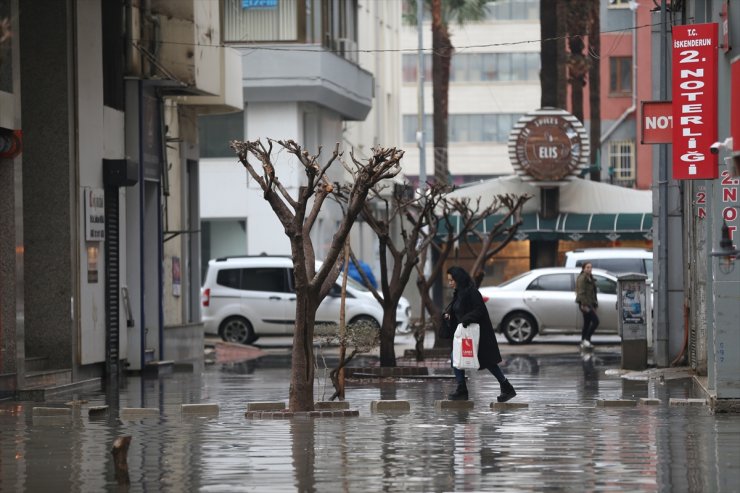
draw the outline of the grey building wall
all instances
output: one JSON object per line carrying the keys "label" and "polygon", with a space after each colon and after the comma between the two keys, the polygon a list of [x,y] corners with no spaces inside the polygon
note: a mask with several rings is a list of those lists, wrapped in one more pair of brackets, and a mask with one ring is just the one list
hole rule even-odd
{"label": "grey building wall", "polygon": [[23,155],[23,196],[25,255],[25,340],[27,356],[47,357],[49,368],[71,368],[73,343],[71,314],[76,253],[72,247],[72,238],[76,238],[76,221],[70,220],[77,205],[71,191],[76,188],[74,171],[76,155],[74,129],[75,92],[74,87],[72,38],[74,9],[69,1],[41,2],[33,0],[20,0],[20,31],[24,34],[20,45],[21,101],[25,145]]}
{"label": "grey building wall", "polygon": [[14,202],[19,195],[15,189],[15,161],[8,159],[0,159],[0,232],[0,294],[0,324],[2,328],[0,332],[2,353],[0,357],[0,374],[16,372],[16,345],[15,341],[16,333],[16,269],[16,223]]}
{"label": "grey building wall", "polygon": [[[684,191],[684,223],[686,227],[686,269],[688,277],[685,285],[689,301],[690,345],[690,362],[699,374],[708,376],[707,382],[710,392],[719,399],[740,399],[740,344],[737,337],[737,322],[740,316],[740,261],[722,265],[723,259],[710,254],[719,249],[724,208],[731,207],[737,210],[740,204],[737,200],[724,200],[723,191],[729,188],[740,188],[740,180],[729,181],[721,176],[726,169],[723,158],[728,154],[721,152],[719,163],[720,179],[687,182]],[[717,86],[718,94],[718,139],[722,140],[729,135],[730,99],[740,97],[740,89],[731,87],[730,61],[739,54],[736,48],[726,53],[720,48],[719,53]],[[692,23],[718,22],[723,0],[698,0],[687,2],[687,19]],[[740,30],[730,28],[730,47],[740,46]],[[730,26],[737,26],[740,12],[730,8]],[[740,243],[740,234],[736,230],[733,243],[737,247]],[[697,216],[701,206],[707,214],[704,219]],[[740,221],[736,219],[729,224],[739,225]]]}

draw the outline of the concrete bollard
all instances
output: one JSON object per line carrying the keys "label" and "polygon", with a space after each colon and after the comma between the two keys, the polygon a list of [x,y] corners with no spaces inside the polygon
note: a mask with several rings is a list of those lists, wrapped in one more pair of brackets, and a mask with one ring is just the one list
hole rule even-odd
{"label": "concrete bollard", "polygon": [[263,402],[251,402],[247,403],[247,412],[254,411],[284,411],[287,407],[284,401],[270,402],[265,401]]}
{"label": "concrete bollard", "polygon": [[410,404],[408,401],[400,400],[377,400],[371,402],[371,412],[410,412]]}
{"label": "concrete bollard", "polygon": [[350,404],[349,401],[317,401],[314,406],[315,410],[346,410],[350,408]]}
{"label": "concrete bollard", "polygon": [[474,409],[474,401],[466,400],[435,400],[435,410],[464,411],[468,411]]}
{"label": "concrete bollard", "polygon": [[627,407],[635,407],[637,402],[633,400],[617,399],[599,399],[596,403],[597,407],[620,407],[618,408]]}
{"label": "concrete bollard", "polygon": [[120,411],[120,419],[134,420],[136,419],[158,417],[160,416],[160,412],[159,408],[122,408]]}
{"label": "concrete bollard", "polygon": [[72,408],[44,407],[34,407],[32,410],[32,416],[37,417],[41,416],[46,417],[55,417],[62,416],[64,417],[72,415]]}
{"label": "concrete bollard", "polygon": [[669,406],[703,406],[707,403],[706,399],[700,398],[686,398],[688,399],[680,398],[669,398]]}
{"label": "concrete bollard", "polygon": [[492,402],[489,407],[493,410],[499,410],[520,409],[526,409],[529,407],[529,403],[514,402]]}
{"label": "concrete bollard", "polygon": [[181,404],[181,414],[186,415],[219,415],[219,405],[211,403],[202,403],[200,404]]}
{"label": "concrete bollard", "polygon": [[92,406],[88,408],[88,415],[90,418],[103,416],[107,414],[109,409],[109,405],[103,405],[101,406]]}

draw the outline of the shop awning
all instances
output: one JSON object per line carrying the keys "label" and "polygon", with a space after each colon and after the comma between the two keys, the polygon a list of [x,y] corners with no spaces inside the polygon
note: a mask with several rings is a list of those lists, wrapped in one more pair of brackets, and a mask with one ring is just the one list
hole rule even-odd
{"label": "shop awning", "polygon": [[[554,240],[558,239],[574,241],[585,240],[607,240],[612,241],[629,239],[652,240],[652,213],[630,213],[610,214],[606,213],[592,214],[564,213],[560,214],[555,219],[544,219],[537,213],[522,214],[523,224],[519,227],[516,238],[520,240]],[[494,215],[486,219],[477,229],[482,232],[491,231],[504,215]],[[447,232],[443,224],[439,231],[439,236],[444,236]],[[511,225],[514,220],[510,218],[507,225]]]}
{"label": "shop awning", "polygon": [[[516,238],[522,240],[607,240],[612,241],[629,239],[652,240],[652,193],[648,190],[636,190],[598,182],[578,179],[564,184],[560,190],[560,214],[552,219],[543,219],[539,213],[539,189],[531,184],[521,181],[517,175],[491,180],[457,190],[448,195],[452,197],[465,197],[474,200],[480,199],[482,207],[495,195],[508,193],[517,194],[527,193],[533,197],[525,203],[522,216],[523,223],[519,228]],[[490,231],[504,215],[493,215],[477,228],[483,232]],[[446,235],[446,228],[442,224],[438,236]]]}

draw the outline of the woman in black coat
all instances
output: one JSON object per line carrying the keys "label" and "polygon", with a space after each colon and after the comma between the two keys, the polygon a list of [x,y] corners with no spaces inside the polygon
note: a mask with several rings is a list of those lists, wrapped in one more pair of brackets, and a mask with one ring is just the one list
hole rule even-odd
{"label": "woman in black coat", "polygon": [[[498,365],[502,359],[489,315],[481,295],[468,273],[460,267],[454,266],[447,270],[447,280],[450,287],[454,290],[453,299],[444,312],[445,321],[449,329],[453,333],[458,324],[466,326],[471,323],[478,323],[480,327],[480,335],[477,356],[481,369],[488,369],[497,379],[501,388],[501,394],[497,398],[498,402],[505,402],[516,396],[516,391],[512,385],[506,378]],[[468,400],[468,394],[464,370],[455,368],[454,371],[457,383],[457,389],[447,397],[451,400]]]}

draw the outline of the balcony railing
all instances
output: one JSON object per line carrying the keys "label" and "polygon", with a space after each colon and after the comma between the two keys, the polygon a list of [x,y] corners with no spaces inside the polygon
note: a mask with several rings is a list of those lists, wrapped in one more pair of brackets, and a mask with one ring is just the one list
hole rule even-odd
{"label": "balcony railing", "polygon": [[234,44],[263,44],[290,43],[319,45],[357,64],[357,0],[224,0],[224,42]]}

